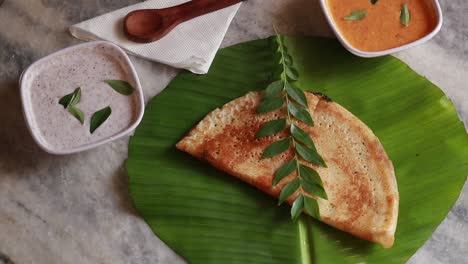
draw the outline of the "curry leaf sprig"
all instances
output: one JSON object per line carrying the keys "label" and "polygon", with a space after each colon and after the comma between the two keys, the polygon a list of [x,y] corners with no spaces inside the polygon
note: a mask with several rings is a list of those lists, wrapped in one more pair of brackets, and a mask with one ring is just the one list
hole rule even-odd
{"label": "curry leaf sprig", "polygon": [[[408,7],[406,3],[404,3],[401,8],[400,15],[400,22],[403,26],[408,27],[410,22],[410,12]],[[365,10],[357,10],[359,11],[354,11],[350,13],[346,16],[345,15],[344,20],[352,21],[355,20],[360,20],[364,19],[367,15],[367,11]],[[376,5],[378,1],[379,0],[370,0],[370,1],[372,5]]]}
{"label": "curry leaf sprig", "polygon": [[[59,104],[69,111],[69,113],[77,119],[82,124],[84,124],[84,115],[82,111],[75,106],[81,101],[81,89],[82,88],[78,87],[71,93],[64,96],[59,100]],[[108,119],[112,112],[111,106],[107,106],[107,107],[97,111],[92,115],[90,123],[90,133],[93,133]],[[128,96],[132,94],[135,90],[129,82],[121,80],[105,80],[104,82],[115,91],[123,95]]]}
{"label": "curry leaf sprig", "polygon": [[292,56],[288,53],[282,37],[276,34],[275,44],[278,46],[277,51],[280,57],[279,62],[281,69],[280,80],[274,81],[266,88],[261,102],[257,109],[257,113],[265,113],[281,109],[285,111],[285,115],[277,119],[272,120],[264,124],[260,129],[256,135],[257,139],[262,137],[271,136],[281,132],[286,132],[288,136],[285,138],[271,143],[263,152],[262,159],[275,157],[292,148],[293,150],[293,157],[279,168],[274,175],[273,182],[273,186],[275,186],[288,176],[295,172],[297,176],[283,187],[280,193],[279,200],[279,205],[299,191],[299,193],[292,205],[291,212],[291,218],[295,221],[305,209],[309,214],[318,219],[320,219],[319,209],[317,201],[310,194],[327,200],[327,195],[325,191],[320,177],[316,170],[306,165],[305,162],[313,163],[317,166],[326,167],[324,160],[318,153],[311,136],[298,125],[301,123],[308,126],[313,126],[314,122],[309,112],[307,99],[303,91],[291,83],[298,80],[299,76],[298,71],[294,68],[293,63]]}
{"label": "curry leaf sprig", "polygon": [[78,87],[71,93],[64,96],[59,100],[59,104],[60,104],[66,109],[68,109],[68,112],[73,116],[82,124],[84,124],[84,115],[82,111],[77,107],[76,106],[81,100],[81,89],[82,88]]}

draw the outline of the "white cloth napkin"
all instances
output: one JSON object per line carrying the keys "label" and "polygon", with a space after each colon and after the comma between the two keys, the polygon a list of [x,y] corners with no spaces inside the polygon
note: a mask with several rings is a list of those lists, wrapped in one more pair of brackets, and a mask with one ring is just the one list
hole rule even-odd
{"label": "white cloth napkin", "polygon": [[141,44],[132,42],[126,38],[123,32],[123,20],[126,15],[133,10],[142,9],[164,8],[180,4],[189,1],[185,0],[150,0],[127,7],[121,9],[71,26],[69,30],[74,37],[84,40],[105,40],[115,43],[128,52],[134,55],[175,67],[186,69],[198,74],[202,74],[207,73],[211,64],[228,28],[240,5],[238,4],[226,8],[200,17],[195,18],[179,25],[175,28],[167,35],[158,41],[146,44]]}

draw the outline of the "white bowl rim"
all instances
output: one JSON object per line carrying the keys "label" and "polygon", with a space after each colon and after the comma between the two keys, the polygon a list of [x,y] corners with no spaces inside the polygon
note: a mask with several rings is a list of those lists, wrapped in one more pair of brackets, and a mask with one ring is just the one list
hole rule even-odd
{"label": "white bowl rim", "polygon": [[[45,152],[56,155],[63,155],[76,153],[88,150],[118,139],[131,133],[139,124],[143,118],[145,105],[143,91],[139,77],[133,64],[127,54],[118,46],[111,42],[105,41],[92,41],[90,42],[84,43],[72,46],[59,50],[40,59],[31,64],[27,69],[23,71],[19,80],[20,86],[20,93],[24,117],[29,131],[37,145]],[[102,44],[109,45],[116,49],[121,54],[124,61],[127,65],[133,78],[134,78],[136,86],[135,88],[138,92],[138,116],[131,126],[120,132],[95,142],[90,143],[80,146],[67,149],[57,149],[49,146],[40,140],[40,137],[33,127],[32,116],[26,95],[26,90],[31,87],[26,86],[24,78],[31,70],[44,61],[76,49],[101,45]]]}
{"label": "white bowl rim", "polygon": [[382,56],[391,54],[405,50],[416,46],[424,43],[428,41],[434,37],[441,29],[443,22],[443,17],[441,8],[440,4],[438,0],[430,0],[434,4],[435,10],[438,20],[436,27],[428,34],[422,38],[401,46],[385,50],[373,52],[368,52],[360,50],[352,46],[346,39],[339,30],[334,21],[332,15],[331,15],[327,6],[327,0],[320,0],[321,7],[323,12],[324,13],[328,23],[332,29],[337,38],[340,42],[347,50],[356,55],[360,57],[369,58]]}

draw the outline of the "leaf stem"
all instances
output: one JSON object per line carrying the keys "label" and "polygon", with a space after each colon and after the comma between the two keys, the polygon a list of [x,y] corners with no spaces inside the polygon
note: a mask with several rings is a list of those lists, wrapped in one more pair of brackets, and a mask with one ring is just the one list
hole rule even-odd
{"label": "leaf stem", "polygon": [[302,264],[311,264],[312,262],[311,248],[310,229],[311,231],[310,224],[304,218],[300,217],[299,216],[298,222],[299,236],[301,239],[300,248]]}
{"label": "leaf stem", "polygon": [[[300,160],[299,162],[297,151],[294,150],[294,158],[297,160],[296,165],[296,169],[298,178],[302,179],[300,173],[299,167],[300,165]],[[287,123],[289,126],[290,127],[292,123],[291,116],[288,110],[287,111]],[[291,136],[291,144],[294,149],[295,147],[296,143],[297,145],[296,141],[292,135]],[[289,103],[289,99],[287,95],[285,96],[286,100],[286,105],[290,104]]]}
{"label": "leaf stem", "polygon": [[[277,35],[277,40],[279,43],[279,48],[281,56],[281,62],[283,69],[283,70],[280,77],[283,81],[285,85],[283,86],[284,97],[286,101],[287,125],[288,123],[289,129],[293,121],[292,120],[291,115],[288,109],[288,106],[290,102],[289,98],[285,90],[286,85],[289,83],[286,73],[285,52],[283,46],[283,44],[278,34]],[[298,156],[297,151],[294,150],[294,159],[296,159],[296,165],[297,177],[302,180],[300,173],[300,168],[299,170],[300,162]],[[293,136],[292,135],[290,136],[291,140],[291,145],[294,149],[297,143]],[[276,33],[276,29],[275,27],[275,31]]]}

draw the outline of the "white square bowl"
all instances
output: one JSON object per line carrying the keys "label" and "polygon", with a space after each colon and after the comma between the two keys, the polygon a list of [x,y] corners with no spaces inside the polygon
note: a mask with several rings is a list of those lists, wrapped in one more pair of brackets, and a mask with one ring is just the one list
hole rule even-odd
{"label": "white square bowl", "polygon": [[[144,98],[142,88],[136,71],[131,61],[126,53],[119,47],[112,43],[104,41],[94,41],[66,48],[49,55],[35,62],[26,69],[22,74],[19,81],[20,85],[21,97],[23,108],[23,113],[29,130],[34,140],[41,149],[51,154],[60,155],[70,154],[88,150],[112,141],[130,134],[139,124],[143,118],[144,110]],[[114,51],[117,59],[130,77],[135,85],[136,101],[136,117],[130,125],[117,134],[107,136],[99,140],[75,147],[67,148],[55,148],[46,143],[40,133],[32,112],[32,106],[30,98],[30,92],[31,86],[29,80],[39,66],[46,62],[52,61],[61,55],[80,49],[92,48],[101,45],[106,46]]]}
{"label": "white square bowl", "polygon": [[398,47],[376,52],[368,52],[360,50],[352,46],[346,39],[340,31],[335,22],[329,9],[327,4],[327,0],[320,0],[321,7],[329,24],[337,38],[346,49],[352,53],[360,57],[369,58],[382,56],[391,54],[405,50],[416,46],[424,43],[433,38],[440,30],[443,22],[443,18],[441,8],[438,0],[426,0],[431,4],[431,8],[435,11],[437,18],[437,24],[433,31],[424,37],[404,45]]}

